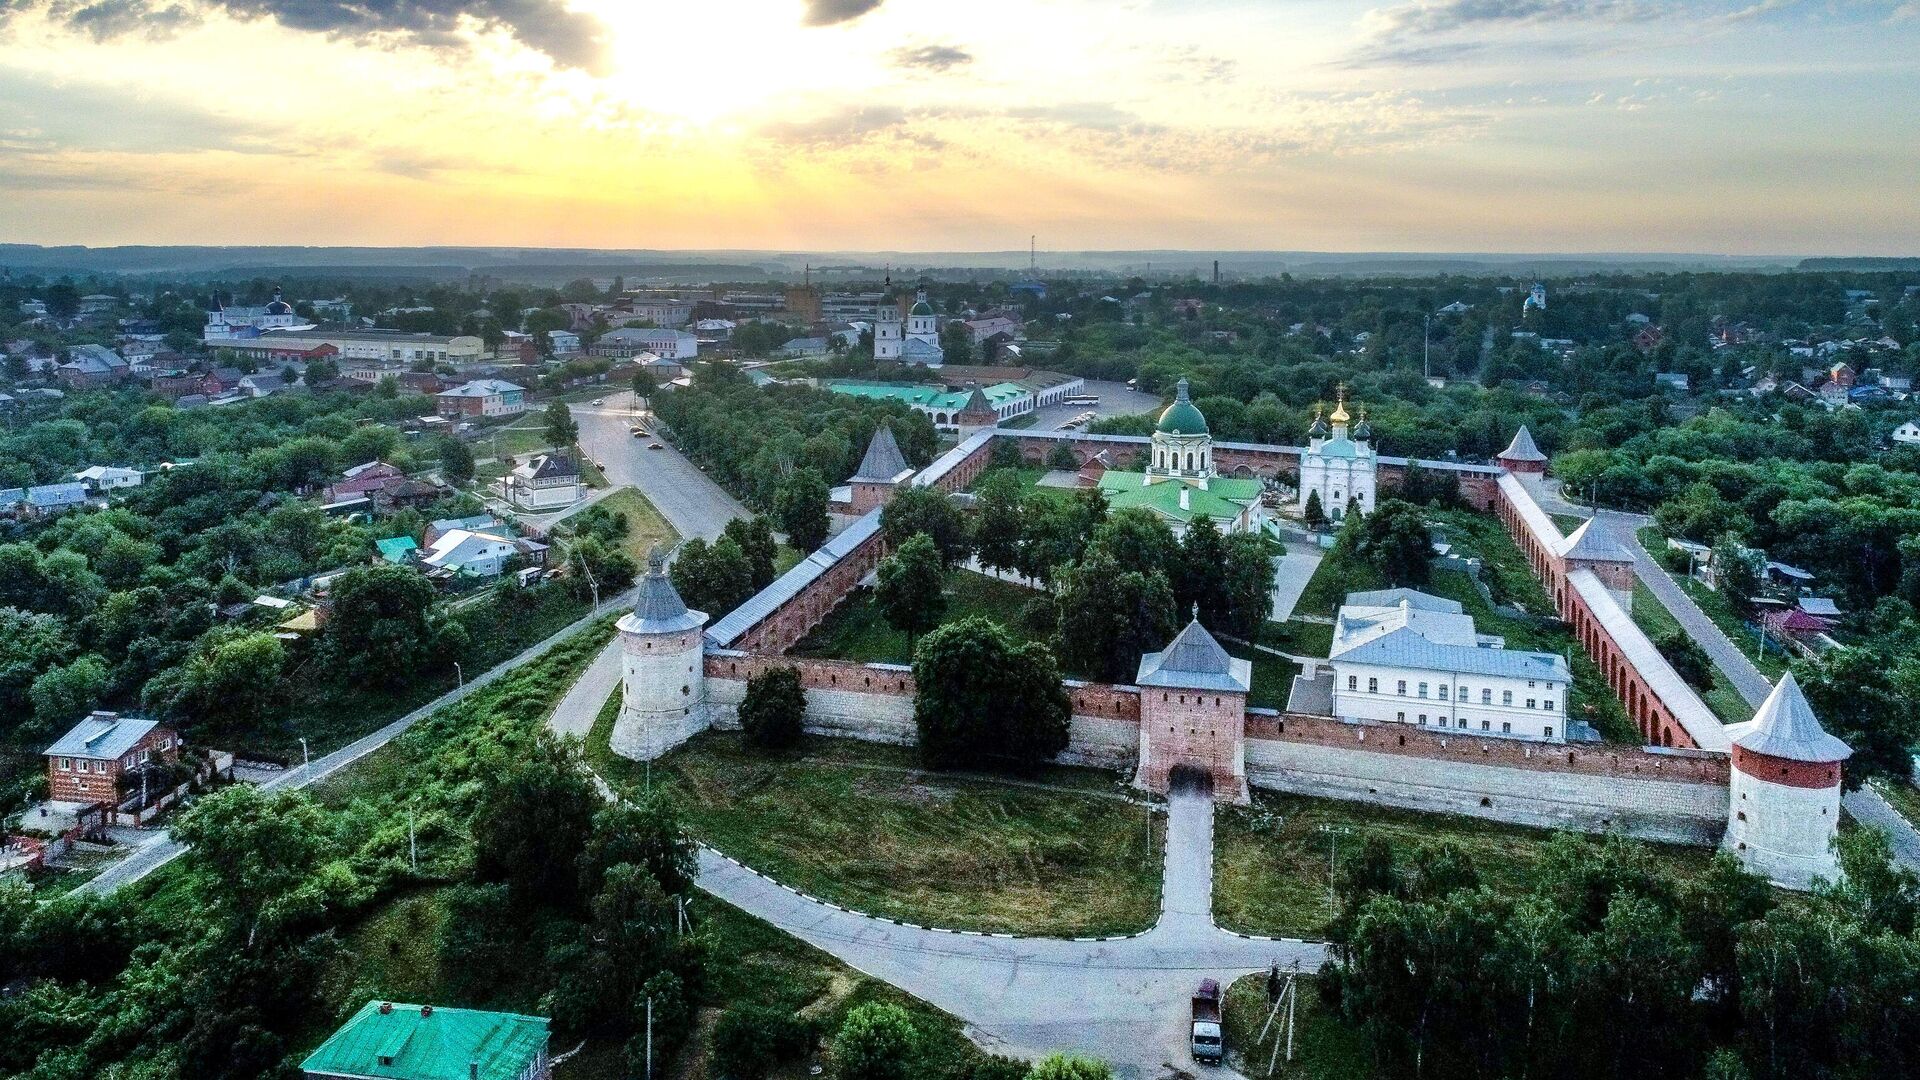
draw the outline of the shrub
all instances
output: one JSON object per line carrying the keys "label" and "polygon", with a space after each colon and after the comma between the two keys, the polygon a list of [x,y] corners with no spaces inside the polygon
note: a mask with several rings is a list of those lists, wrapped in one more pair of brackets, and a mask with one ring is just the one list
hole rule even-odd
{"label": "shrub", "polygon": [[790,1012],[762,1004],[745,1003],[732,1006],[722,1013],[712,1033],[713,1064],[718,1075],[729,1080],[758,1080],[779,1062],[797,1057],[808,1049],[813,1033],[808,1025]]}
{"label": "shrub", "polygon": [[841,1080],[906,1080],[913,1075],[912,1062],[918,1043],[918,1034],[907,1011],[897,1005],[870,1003],[857,1006],[848,1013],[834,1040],[833,1055],[836,1076]]}
{"label": "shrub", "polygon": [[792,666],[780,666],[769,669],[749,679],[744,699],[739,709],[739,719],[747,738],[756,745],[769,749],[789,749],[802,739],[806,702],[799,672]]}

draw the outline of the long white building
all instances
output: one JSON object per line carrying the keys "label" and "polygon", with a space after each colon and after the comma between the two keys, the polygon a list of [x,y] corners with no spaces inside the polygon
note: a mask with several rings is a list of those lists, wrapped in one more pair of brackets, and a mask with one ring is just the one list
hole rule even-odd
{"label": "long white building", "polygon": [[1339,718],[1401,723],[1466,732],[1559,742],[1566,739],[1567,696],[1573,678],[1566,659],[1557,654],[1505,649],[1503,638],[1477,633],[1472,617],[1455,601],[1404,588],[1349,594],[1336,618],[1329,662],[1333,672],[1332,711]]}

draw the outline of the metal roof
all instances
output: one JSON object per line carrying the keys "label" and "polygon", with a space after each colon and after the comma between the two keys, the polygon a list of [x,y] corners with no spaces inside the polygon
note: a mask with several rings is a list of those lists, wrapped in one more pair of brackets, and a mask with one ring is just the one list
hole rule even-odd
{"label": "metal roof", "polygon": [[[1017,429],[998,432],[1002,435],[1024,439],[1046,439],[1144,446],[1152,442],[1149,436],[1116,435],[1064,430]],[[1506,470],[1494,465],[1376,455],[1375,460],[1379,465],[1401,466],[1416,462],[1423,469],[1470,475],[1496,476],[1505,474]],[[1269,453],[1276,452],[1300,456],[1307,450],[1298,446],[1227,441],[1216,439],[1211,443],[1215,451],[1227,450]]]}
{"label": "metal roof", "polygon": [[1565,659],[1557,654],[1439,643],[1410,628],[1401,628],[1353,647],[1330,659],[1333,664],[1353,663],[1500,677],[1571,682],[1571,672]]}
{"label": "metal roof", "polygon": [[1751,721],[1728,727],[1727,732],[1735,746],[1754,753],[1787,760],[1821,763],[1844,761],[1852,756],[1852,749],[1848,745],[1823,729],[1792,673],[1787,671]]}
{"label": "metal roof", "polygon": [[1522,423],[1509,445],[1498,457],[1503,459],[1534,462],[1543,462],[1548,460],[1547,456],[1539,450],[1527,427]]}
{"label": "metal roof", "polygon": [[1555,547],[1556,552],[1565,559],[1632,563],[1636,561],[1631,554],[1602,530],[1596,527],[1597,518],[1589,518],[1571,534]]}
{"label": "metal roof", "polygon": [[1140,660],[1136,683],[1142,686],[1221,690],[1245,693],[1251,688],[1251,662],[1230,656],[1195,618],[1160,652],[1144,654]]}
{"label": "metal roof", "polygon": [[1464,611],[1463,605],[1458,601],[1403,587],[1349,592],[1344,599],[1344,605],[1358,607],[1397,607],[1404,601],[1412,608],[1423,610],[1458,614]]}
{"label": "metal roof", "polygon": [[544,1018],[507,1013],[371,1001],[304,1060],[300,1068],[307,1074],[379,1078],[383,1080],[513,1080],[523,1074],[549,1043],[548,1021]]}
{"label": "metal roof", "polygon": [[1502,472],[1495,483],[1506,493],[1523,523],[1533,535],[1537,543],[1551,551],[1557,551],[1565,538],[1551,519],[1540,507],[1527,487],[1514,474]]}
{"label": "metal roof", "polygon": [[1623,655],[1700,749],[1725,752],[1729,746],[1727,729],[1691,688],[1679,676],[1591,569],[1577,569],[1567,574],[1567,582],[1581,597],[1594,617],[1611,637]]}
{"label": "metal roof", "polygon": [[877,427],[853,479],[891,482],[912,470],[899,447],[889,424],[883,422]]}
{"label": "metal roof", "polygon": [[[933,485],[987,444],[995,435],[994,430],[988,429],[973,434],[942,455],[913,478],[912,484],[917,487],[925,487]],[[1029,434],[1023,431],[1022,435]]]}
{"label": "metal roof", "polygon": [[705,635],[714,645],[727,647],[772,614],[880,530],[881,508],[876,508],[858,519],[812,554],[708,628]]}
{"label": "metal roof", "polygon": [[638,597],[634,610],[619,620],[619,629],[625,633],[646,634],[674,633],[697,628],[704,625],[707,617],[705,613],[688,609],[667,576],[665,552],[656,546],[648,555],[649,569],[638,587]]}
{"label": "metal roof", "polygon": [[78,723],[45,751],[46,755],[81,757],[105,760],[117,759],[128,751],[157,726],[157,722],[150,719],[124,717],[112,712],[96,712]]}

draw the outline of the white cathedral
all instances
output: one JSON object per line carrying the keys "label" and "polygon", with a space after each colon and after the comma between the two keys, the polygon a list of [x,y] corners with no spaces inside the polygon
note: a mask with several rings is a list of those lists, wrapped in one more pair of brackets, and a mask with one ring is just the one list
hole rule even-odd
{"label": "white cathedral", "polygon": [[1376,504],[1377,456],[1371,444],[1372,431],[1363,408],[1358,424],[1349,434],[1345,387],[1341,385],[1332,417],[1323,417],[1317,412],[1309,433],[1309,444],[1301,459],[1298,509],[1304,512],[1312,495],[1318,492],[1320,505],[1328,520],[1337,522],[1343,519],[1350,504],[1362,513],[1371,512]]}
{"label": "white cathedral", "polygon": [[944,365],[944,351],[939,342],[938,320],[924,290],[920,290],[903,323],[896,307],[889,301],[884,301],[877,313],[874,331],[874,356],[876,360],[921,365],[937,368]]}

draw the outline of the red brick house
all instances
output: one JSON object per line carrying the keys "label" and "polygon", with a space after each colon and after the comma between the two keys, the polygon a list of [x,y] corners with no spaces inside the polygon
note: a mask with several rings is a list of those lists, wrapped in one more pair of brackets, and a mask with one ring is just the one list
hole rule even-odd
{"label": "red brick house", "polygon": [[151,763],[173,763],[179,760],[181,744],[176,732],[151,720],[122,716],[113,712],[97,711],[81,721],[45,751],[52,801],[74,803],[115,802],[120,775]]}

